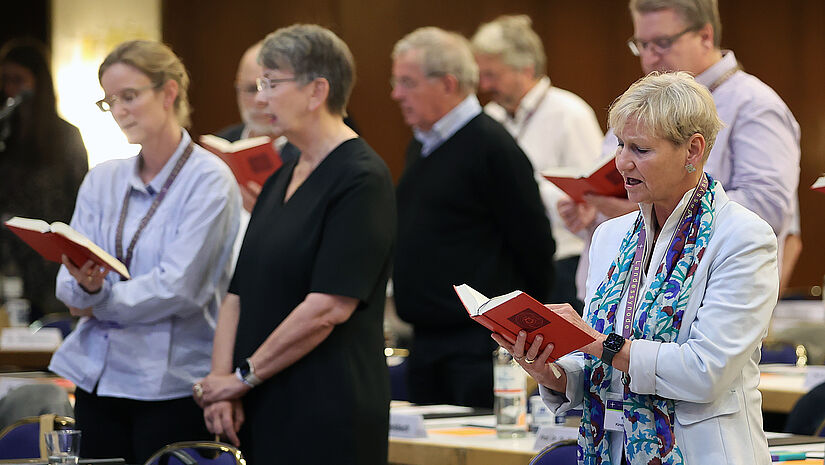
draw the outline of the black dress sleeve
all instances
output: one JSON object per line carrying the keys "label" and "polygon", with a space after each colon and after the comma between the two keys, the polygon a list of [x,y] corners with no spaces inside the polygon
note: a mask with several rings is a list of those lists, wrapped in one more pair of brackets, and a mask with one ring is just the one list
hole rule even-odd
{"label": "black dress sleeve", "polygon": [[347,296],[367,301],[376,288],[376,284],[383,274],[388,271],[388,262],[395,234],[396,213],[393,187],[388,173],[378,169],[357,170],[351,180],[331,202],[325,218],[322,238],[313,268],[311,288],[313,292]]}

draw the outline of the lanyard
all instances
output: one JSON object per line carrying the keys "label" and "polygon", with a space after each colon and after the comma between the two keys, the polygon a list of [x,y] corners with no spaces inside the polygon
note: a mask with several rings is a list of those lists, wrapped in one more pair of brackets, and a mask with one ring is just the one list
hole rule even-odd
{"label": "lanyard", "polygon": [[[622,336],[626,339],[630,338],[632,330],[632,325],[636,310],[638,294],[641,283],[641,269],[645,253],[646,241],[646,231],[643,225],[638,238],[632,266],[631,265],[628,295],[622,322]],[[677,225],[683,225],[686,216],[694,216],[698,211],[701,199],[708,189],[708,180],[706,175],[702,175],[696,189],[695,190]],[[678,231],[678,226],[677,227],[666,249],[669,253],[674,246],[673,242],[677,235]],[[684,243],[681,243],[679,252],[680,254],[684,247]],[[665,256],[666,260],[670,257]]]}
{"label": "lanyard", "polygon": [[708,86],[709,93],[712,93],[720,86],[733,76],[736,72],[742,69],[738,63],[736,66],[730,69],[721,75],[721,76]]}
{"label": "lanyard", "polygon": [[169,188],[190,156],[194,147],[194,143],[190,142],[176,164],[156,197],[145,215],[140,222],[138,227],[129,245],[124,259],[122,244],[123,235],[123,231],[127,214],[129,201],[131,190],[131,186],[128,187],[123,202],[120,216],[116,232],[116,252],[117,258],[125,264],[127,268],[130,266],[135,245],[147,224],[154,214],[167,193]]}
{"label": "lanyard", "polygon": [[538,100],[536,104],[525,117],[521,125],[518,133],[515,138],[517,142],[522,138],[527,127],[531,119],[544,102],[547,95],[549,91],[553,84],[548,84],[548,86],[541,95]]}

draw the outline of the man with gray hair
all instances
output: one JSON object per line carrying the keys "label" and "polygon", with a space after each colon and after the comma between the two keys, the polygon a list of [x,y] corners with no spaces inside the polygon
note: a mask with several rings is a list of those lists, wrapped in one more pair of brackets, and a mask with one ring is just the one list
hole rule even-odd
{"label": "man with gray hair", "polygon": [[451,286],[465,282],[491,298],[520,288],[540,300],[546,299],[552,279],[552,257],[555,247],[530,162],[507,131],[483,112],[475,94],[479,72],[466,38],[431,26],[410,33],[394,45],[392,75],[392,98],[398,102],[406,123],[413,128],[414,140],[408,145],[406,168],[397,187],[398,217],[397,247],[393,279],[398,316],[414,325],[414,338],[409,362],[410,400],[417,403],[444,403],[492,408],[492,354],[495,347],[488,330],[470,319]]}
{"label": "man with gray hair", "polygon": [[[744,72],[732,51],[721,49],[721,24],[716,0],[629,0],[635,34],[628,41],[629,50],[639,58],[644,74],[654,71],[688,71],[712,93],[719,115],[725,124],[719,134],[705,167],[706,171],[722,184],[730,198],[756,213],[771,225],[779,241],[779,253],[782,254],[784,239],[792,222],[799,175],[800,151],[800,128],[791,111],[774,90],[754,76]],[[573,231],[589,228],[591,232],[595,228],[597,211],[608,219],[636,209],[628,200],[588,195],[586,205],[562,201],[558,208],[566,224]],[[615,153],[618,139],[609,131],[603,145],[603,153]],[[576,282],[583,283],[587,272],[580,267]]]}
{"label": "man with gray hair", "polygon": [[593,110],[584,100],[571,92],[553,86],[546,72],[546,57],[541,40],[531,27],[531,20],[527,15],[499,16],[493,21],[481,25],[471,40],[480,73],[479,88],[490,95],[493,100],[484,107],[486,113],[504,125],[530,159],[552,229],[557,249],[554,258],[556,273],[550,301],[557,303],[568,302],[581,312],[582,303],[577,297],[574,277],[583,245],[582,239],[569,231],[559,216],[557,206],[559,200],[566,197],[563,191],[540,175],[542,171],[553,168],[578,168],[585,172],[599,157],[603,135]]}

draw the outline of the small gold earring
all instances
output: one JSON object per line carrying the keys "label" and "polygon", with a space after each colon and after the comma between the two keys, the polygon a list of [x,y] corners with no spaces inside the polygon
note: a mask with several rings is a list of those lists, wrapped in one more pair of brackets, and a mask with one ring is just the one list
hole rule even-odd
{"label": "small gold earring", "polygon": [[693,164],[689,163],[685,165],[685,169],[686,169],[688,173],[692,173],[696,171],[696,169]]}

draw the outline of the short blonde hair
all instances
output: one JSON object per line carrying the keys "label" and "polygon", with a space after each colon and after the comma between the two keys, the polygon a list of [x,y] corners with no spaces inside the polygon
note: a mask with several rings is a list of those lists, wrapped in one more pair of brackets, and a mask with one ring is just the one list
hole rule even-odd
{"label": "short blonde hair", "polygon": [[713,146],[716,137],[723,124],[718,116],[713,98],[708,90],[697,82],[688,72],[660,73],[655,71],[633,83],[610,107],[608,123],[615,133],[620,133],[629,121],[636,121],[655,137],[668,140],[677,146],[685,143],[695,134],[701,134],[707,143],[702,161],[705,162]]}
{"label": "short blonde hair", "polygon": [[421,62],[422,70],[425,75],[432,77],[448,75],[454,76],[458,82],[459,89],[465,96],[475,92],[479,81],[479,70],[467,39],[458,33],[446,31],[435,27],[424,27],[415,30],[405,36],[395,44],[392,54],[393,59],[397,59],[399,55],[412,51],[420,51],[422,55]]}
{"label": "short blonde hair", "polygon": [[532,28],[532,21],[528,15],[503,15],[492,21],[481,25],[472,38],[471,43],[475,53],[498,56],[508,67],[519,69],[533,65],[535,77],[542,77],[546,72],[546,57],[542,41]]}
{"label": "short blonde hair", "polygon": [[182,126],[188,128],[191,124],[191,107],[188,100],[189,75],[178,56],[167,46],[159,42],[146,40],[134,40],[121,43],[105,58],[99,69],[98,76],[100,80],[107,69],[114,64],[121,63],[132,66],[147,76],[156,88],[163,86],[168,80],[175,80],[178,85],[178,94],[173,104],[178,122]]}

